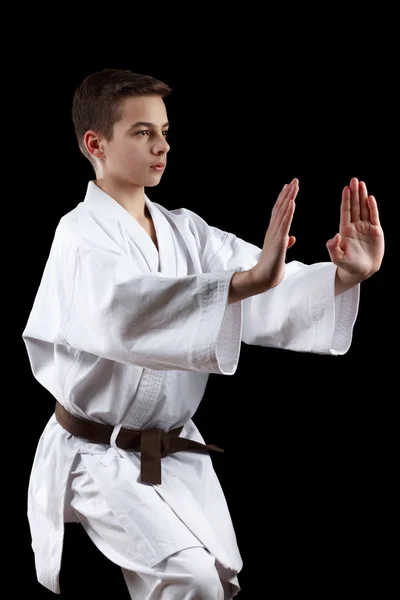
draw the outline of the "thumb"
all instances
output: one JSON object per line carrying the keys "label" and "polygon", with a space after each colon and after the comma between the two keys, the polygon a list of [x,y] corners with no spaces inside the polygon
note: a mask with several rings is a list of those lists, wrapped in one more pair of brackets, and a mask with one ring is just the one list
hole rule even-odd
{"label": "thumb", "polygon": [[343,252],[340,246],[341,238],[340,234],[338,232],[335,236],[327,241],[326,246],[331,259],[335,264],[343,258]]}
{"label": "thumb", "polygon": [[337,250],[338,246],[340,246],[340,235],[338,232],[334,237],[328,240],[326,244],[329,250]]}
{"label": "thumb", "polygon": [[296,241],[296,240],[295,236],[289,236],[288,244],[287,245],[287,249],[291,248],[294,244]]}

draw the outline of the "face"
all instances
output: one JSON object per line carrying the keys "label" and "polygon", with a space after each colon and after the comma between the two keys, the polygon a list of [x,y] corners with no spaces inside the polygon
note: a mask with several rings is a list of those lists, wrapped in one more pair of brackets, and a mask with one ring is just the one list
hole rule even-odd
{"label": "face", "polygon": [[86,132],[86,144],[99,165],[100,177],[112,179],[129,186],[146,187],[154,186],[159,183],[165,168],[167,155],[169,148],[166,138],[168,130],[168,120],[164,100],[158,96],[129,97],[121,104],[122,117],[114,126],[112,140],[108,141],[103,138],[99,138],[94,132]]}

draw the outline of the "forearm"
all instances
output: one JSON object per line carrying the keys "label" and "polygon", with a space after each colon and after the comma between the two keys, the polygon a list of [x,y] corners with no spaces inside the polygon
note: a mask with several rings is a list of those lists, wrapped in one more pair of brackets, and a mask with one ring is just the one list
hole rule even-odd
{"label": "forearm", "polygon": [[[228,304],[230,304],[267,291],[267,288],[263,287],[255,278],[252,269],[249,270],[235,273],[231,281]],[[348,273],[339,267],[336,269],[335,282],[335,297],[343,293],[361,282],[366,278],[359,275],[353,275]]]}
{"label": "forearm", "polygon": [[364,278],[359,275],[353,275],[348,273],[339,267],[338,267],[336,271],[335,282],[335,297],[343,293],[358,284],[362,282]]}
{"label": "forearm", "polygon": [[231,280],[229,292],[228,304],[243,300],[247,298],[267,291],[267,287],[258,281],[254,274],[253,268],[248,270],[235,272]]}

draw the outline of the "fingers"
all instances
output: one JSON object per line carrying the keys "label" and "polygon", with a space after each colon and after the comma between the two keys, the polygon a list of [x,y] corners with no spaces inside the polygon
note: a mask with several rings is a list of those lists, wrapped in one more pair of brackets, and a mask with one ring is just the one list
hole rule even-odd
{"label": "fingers", "polygon": [[360,208],[359,187],[359,183],[357,178],[352,178],[350,185],[350,189],[351,193],[350,197],[350,201],[351,221],[354,222],[360,220]]}
{"label": "fingers", "polygon": [[298,186],[296,181],[288,186],[289,190],[285,197],[284,203],[280,207],[277,214],[275,221],[275,230],[279,231],[280,235],[286,236],[289,232],[295,209],[295,198],[298,192]]}
{"label": "fingers", "polygon": [[284,211],[282,211],[282,218],[280,224],[280,228],[283,234],[287,235],[289,231],[292,220],[294,214],[295,208],[294,196],[290,195],[288,197],[288,201],[285,207]]}
{"label": "fingers", "polygon": [[376,226],[380,226],[380,222],[378,209],[376,200],[374,196],[369,196],[368,199],[369,215],[369,219],[372,225]]}
{"label": "fingers", "polygon": [[280,223],[286,211],[287,204],[294,200],[298,192],[298,181],[295,177],[290,184],[284,186],[284,187],[279,195],[274,207],[273,208],[273,212],[278,223]]}
{"label": "fingers", "polygon": [[297,178],[295,178],[289,183],[291,184],[285,184],[279,195],[275,204],[277,208],[283,205],[288,198],[291,193],[293,193],[294,186],[298,185],[299,182]]}
{"label": "fingers", "polygon": [[346,185],[342,192],[341,213],[341,225],[348,225],[351,221],[350,197],[351,195],[350,188]]}
{"label": "fingers", "polygon": [[374,225],[380,226],[379,215],[375,198],[372,196],[368,196],[367,185],[362,181],[358,182],[358,178],[352,178],[350,182],[350,186],[346,186],[343,191],[341,209],[341,220],[344,225],[361,219],[363,221],[370,221]]}
{"label": "fingers", "polygon": [[369,216],[368,199],[368,194],[366,184],[360,180],[359,187],[360,212],[360,216],[361,220],[365,221],[369,221],[370,215]]}

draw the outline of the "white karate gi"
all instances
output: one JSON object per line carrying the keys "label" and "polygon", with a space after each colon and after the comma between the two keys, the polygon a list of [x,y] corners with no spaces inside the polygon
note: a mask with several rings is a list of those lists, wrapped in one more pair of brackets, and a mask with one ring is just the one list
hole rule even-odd
{"label": "white karate gi", "polygon": [[[228,305],[229,282],[234,272],[251,268],[258,260],[261,248],[212,226],[188,209],[168,210],[146,198],[146,202],[154,222],[159,251],[145,231],[126,210],[90,180],[84,200],[60,220],[34,303],[23,334],[33,375],[68,411],[98,422],[138,429],[156,427],[166,430],[183,426],[182,436],[205,442],[192,420],[202,398],[209,374],[234,375],[239,361],[241,342],[290,350],[326,354],[344,354],[350,346],[359,303],[359,285],[339,296],[334,296],[335,265],[329,262],[307,265],[294,261],[287,264],[284,280],[274,290]],[[215,559],[221,578],[230,581],[233,596],[239,588],[237,576],[243,566],[226,501],[208,455],[194,452],[178,452],[162,459],[162,485],[156,486],[140,484],[140,454],[74,438],[51,416],[39,441],[29,482],[28,511],[38,582],[58,594],[64,522],[77,520],[71,505],[71,472],[78,463],[86,469],[119,526],[131,540],[112,559],[128,571],[139,561],[151,567],[178,551],[202,544]]]}

